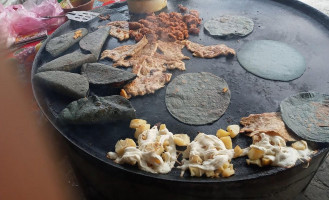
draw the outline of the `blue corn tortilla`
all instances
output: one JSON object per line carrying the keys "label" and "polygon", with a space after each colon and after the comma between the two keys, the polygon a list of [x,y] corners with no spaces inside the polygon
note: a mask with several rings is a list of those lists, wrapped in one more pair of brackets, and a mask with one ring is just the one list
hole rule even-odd
{"label": "blue corn tortilla", "polygon": [[288,128],[292,130],[296,134],[302,138],[306,140],[318,142],[329,142],[329,95],[312,92],[304,92],[289,97],[282,101],[280,105],[281,112],[282,118]]}
{"label": "blue corn tortilla", "polygon": [[168,111],[178,120],[184,123],[192,125],[202,125],[212,123],[216,121],[224,114],[230,103],[231,93],[225,80],[213,74],[206,72],[202,72],[200,73],[187,73],[176,77],[167,87],[165,100]]}
{"label": "blue corn tortilla", "polygon": [[214,18],[205,22],[204,25],[205,29],[209,32],[210,35],[228,39],[242,37],[246,36],[252,32],[254,27],[254,22],[249,18],[242,16],[226,15],[218,18]]}
{"label": "blue corn tortilla", "polygon": [[102,97],[92,96],[85,98],[80,99],[76,101],[70,103],[66,108],[62,110],[59,116],[59,120],[66,123],[73,124],[99,124],[103,123],[114,122],[124,120],[130,120],[135,118],[135,110],[129,101],[121,96],[117,95]]}
{"label": "blue corn tortilla", "polygon": [[69,71],[67,72],[78,70],[83,64],[87,63],[94,62],[98,59],[92,54],[84,54],[79,50],[78,50],[71,53],[64,55],[53,60],[41,66],[38,70],[38,72],[51,71]]}
{"label": "blue corn tortilla", "polygon": [[118,83],[128,81],[134,79],[137,75],[133,73],[129,72],[125,70],[115,68],[104,64],[98,63],[89,63],[83,65],[81,71],[82,75],[86,76],[91,84],[107,84]]}
{"label": "blue corn tortilla", "polygon": [[61,71],[49,71],[45,72],[41,72],[36,74],[33,78],[33,79],[41,85],[46,87],[58,93],[71,98],[78,99],[84,97],[86,97],[89,90],[89,86],[88,79],[85,77],[79,74]]}
{"label": "blue corn tortilla", "polygon": [[[46,51],[47,51],[54,57],[56,57],[61,54],[72,46],[76,43],[80,41],[86,34],[87,36],[88,30],[85,28],[81,28],[69,32],[65,34],[61,35],[50,40],[49,41],[46,45]],[[78,31],[81,30],[81,32],[82,36],[75,39],[74,36],[76,31]]]}
{"label": "blue corn tortilla", "polygon": [[248,42],[242,46],[242,47],[237,53],[237,57],[240,64],[243,67],[249,72],[255,75],[265,79],[275,80],[282,81],[290,81],[299,78],[305,72],[306,68],[306,64],[304,58],[298,51],[286,44],[281,42],[269,40],[257,40],[255,41]]}
{"label": "blue corn tortilla", "polygon": [[80,40],[79,44],[81,49],[91,52],[96,58],[97,59],[98,59],[102,48],[109,34],[110,28],[109,26],[105,26],[105,27],[100,28],[97,30],[88,34],[82,39]]}

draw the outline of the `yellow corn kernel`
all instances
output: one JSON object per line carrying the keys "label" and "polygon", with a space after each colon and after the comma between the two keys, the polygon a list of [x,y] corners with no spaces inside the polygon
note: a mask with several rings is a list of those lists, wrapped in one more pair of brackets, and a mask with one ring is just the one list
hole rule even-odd
{"label": "yellow corn kernel", "polygon": [[291,145],[294,149],[299,150],[305,150],[307,148],[307,144],[306,141],[302,140],[295,142]]}
{"label": "yellow corn kernel", "polygon": [[228,149],[232,149],[232,141],[230,136],[225,136],[220,138],[224,144],[227,150]]}
{"label": "yellow corn kernel", "polygon": [[240,126],[238,125],[230,125],[227,127],[227,131],[230,133],[230,137],[233,138],[237,136],[239,134],[240,130]]}
{"label": "yellow corn kernel", "polygon": [[230,133],[222,129],[219,129],[216,134],[217,137],[220,138],[225,136],[229,136],[230,134]]}
{"label": "yellow corn kernel", "polygon": [[147,124],[147,121],[142,119],[133,119],[132,121],[131,119],[130,126],[128,127],[136,129],[137,128],[142,125]]}
{"label": "yellow corn kernel", "polygon": [[120,140],[116,143],[115,148],[115,152],[120,156],[122,156],[124,152],[124,150],[128,147],[136,147],[136,143],[131,139],[129,138],[124,139],[126,140]]}
{"label": "yellow corn kernel", "polygon": [[143,124],[138,127],[136,129],[134,136],[137,140],[138,138],[138,136],[142,133],[147,130],[150,130],[150,124]]}
{"label": "yellow corn kernel", "polygon": [[125,90],[123,89],[121,89],[120,94],[120,96],[125,97],[123,98],[129,99],[129,97]]}
{"label": "yellow corn kernel", "polygon": [[264,166],[270,165],[272,161],[270,159],[266,158],[263,157],[261,160],[261,165]]}
{"label": "yellow corn kernel", "polygon": [[264,154],[265,153],[261,150],[256,148],[251,148],[248,153],[248,158],[252,160],[256,160],[262,158]]}
{"label": "yellow corn kernel", "polygon": [[161,156],[164,162],[168,162],[170,159],[170,154],[167,152],[165,152],[161,154]]}
{"label": "yellow corn kernel", "polygon": [[207,177],[215,177],[215,172],[213,171],[206,171],[205,173]]}
{"label": "yellow corn kernel", "polygon": [[178,146],[186,146],[190,144],[190,137],[186,134],[175,134],[173,135],[174,143]]}
{"label": "yellow corn kernel", "polygon": [[200,169],[195,167],[189,167],[190,172],[191,176],[201,177],[203,174],[204,173],[203,170]]}
{"label": "yellow corn kernel", "polygon": [[229,168],[230,164],[231,163],[227,162],[223,164],[222,167],[224,169],[225,169]]}
{"label": "yellow corn kernel", "polygon": [[232,170],[231,168],[228,168],[224,169],[221,175],[223,176],[221,177],[227,178],[225,177],[229,177],[233,175],[234,175],[235,171],[232,167]]}
{"label": "yellow corn kernel", "polygon": [[190,163],[197,164],[202,164],[203,161],[200,156],[196,155],[192,155],[192,157],[191,155],[189,159]]}
{"label": "yellow corn kernel", "polygon": [[159,130],[163,130],[166,129],[166,125],[165,124],[161,124]]}
{"label": "yellow corn kernel", "polygon": [[243,151],[238,144],[234,149],[234,158],[236,158],[240,156],[241,154],[242,156]]}
{"label": "yellow corn kernel", "polygon": [[246,161],[248,165],[252,164],[257,165],[260,167],[262,167],[262,164],[260,159],[256,159],[254,160],[250,159],[246,159]]}

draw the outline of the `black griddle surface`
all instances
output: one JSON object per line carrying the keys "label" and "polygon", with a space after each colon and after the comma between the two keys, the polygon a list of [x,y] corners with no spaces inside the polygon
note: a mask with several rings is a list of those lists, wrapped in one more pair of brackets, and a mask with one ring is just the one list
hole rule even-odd
{"label": "black griddle surface", "polygon": [[[243,44],[252,40],[275,40],[284,42],[298,50],[305,58],[307,65],[305,73],[298,79],[288,82],[273,81],[260,78],[248,72],[240,66],[236,58],[228,59],[224,57],[212,59],[202,59],[193,57],[191,53],[184,48],[183,53],[192,59],[184,61],[186,65],[186,71],[171,70],[173,80],[179,74],[194,72],[210,72],[225,79],[231,89],[231,103],[223,116],[213,124],[200,126],[194,126],[181,123],[171,116],[165,105],[165,95],[166,87],[159,90],[154,94],[132,98],[130,101],[135,108],[137,117],[147,120],[152,126],[159,122],[166,124],[170,132],[177,133],[187,133],[193,140],[199,131],[208,134],[215,134],[220,127],[224,129],[231,124],[239,124],[240,118],[255,113],[274,112],[279,111],[279,103],[288,96],[301,92],[312,91],[329,94],[329,70],[327,65],[329,61],[329,19],[317,11],[295,0],[278,1],[266,0],[205,0],[173,1],[169,0],[166,12],[178,11],[177,5],[182,4],[188,8],[198,10],[203,23],[213,17],[218,17],[222,15],[242,15],[253,19],[255,24],[254,31],[246,37],[238,39],[224,40],[212,37],[205,32],[202,24],[198,36],[189,36],[191,41],[206,45],[210,45],[222,43],[238,51]],[[45,91],[33,82],[33,88],[36,99],[40,107],[50,121],[68,141],[91,156],[99,160],[110,168],[118,168],[127,172],[158,179],[177,181],[206,183],[240,181],[276,174],[287,170],[283,168],[275,167],[260,168],[256,166],[247,166],[244,158],[232,159],[236,171],[235,175],[226,179],[192,178],[187,171],[185,178],[179,178],[180,170],[176,168],[168,174],[153,174],[141,171],[135,166],[119,165],[106,158],[106,153],[114,150],[115,143],[120,139],[133,138],[134,130],[129,129],[129,121],[113,124],[86,126],[78,126],[64,125],[57,123],[56,118],[60,111],[72,101],[49,91]],[[99,25],[105,24],[109,21],[94,20],[87,24],[77,23],[69,21],[56,30],[43,45],[39,51],[33,64],[32,77],[41,65],[53,59],[45,50],[45,44],[52,38],[80,27],[84,27],[93,32]],[[102,50],[111,49],[121,45],[134,44],[132,40],[120,43],[116,38],[109,37]],[[238,144],[243,148],[251,145],[251,140],[241,134],[233,140],[234,146]],[[91,94],[107,95],[114,91],[106,87],[91,87]],[[126,10],[123,15],[117,14],[111,15],[112,20],[130,19]],[[318,144],[312,144],[321,150],[316,154],[318,155],[329,146]],[[110,7],[111,9],[125,5],[125,2]],[[99,63],[112,64],[110,60],[103,60]],[[79,48],[77,44],[66,53]],[[104,9],[108,13],[115,12]],[[298,166],[303,164],[299,162]]]}

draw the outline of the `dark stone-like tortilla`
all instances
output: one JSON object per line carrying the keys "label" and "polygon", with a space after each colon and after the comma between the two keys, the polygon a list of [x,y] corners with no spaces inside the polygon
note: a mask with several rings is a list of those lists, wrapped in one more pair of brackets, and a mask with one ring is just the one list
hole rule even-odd
{"label": "dark stone-like tortilla", "polygon": [[38,72],[51,71],[72,71],[76,70],[81,66],[86,63],[94,62],[98,59],[92,54],[84,54],[79,50],[78,50],[71,53],[57,58],[45,64],[38,69]]}
{"label": "dark stone-like tortilla", "polygon": [[227,39],[241,37],[245,36],[249,34],[253,31],[254,26],[254,22],[249,18],[242,16],[235,16],[228,15],[212,19],[205,22],[204,26],[207,31],[208,31],[210,35],[225,38]]}
{"label": "dark stone-like tortilla", "polygon": [[225,80],[210,73],[206,72],[199,73],[191,73],[183,74],[175,78],[167,87],[165,100],[168,111],[178,120],[184,123],[194,125],[202,125],[211,123],[219,119],[224,113],[229,106],[231,94],[227,84]]}
{"label": "dark stone-like tortilla", "polygon": [[128,81],[134,79],[136,76],[136,74],[120,69],[115,68],[104,64],[98,63],[87,63],[89,64],[84,64],[81,70],[82,74],[87,77],[90,83],[95,84],[107,84],[118,83]]}
{"label": "dark stone-like tortilla", "polygon": [[78,100],[71,103],[64,109],[60,112],[59,119],[63,122],[74,124],[94,124],[112,122],[123,120],[130,120],[135,118],[135,110],[129,101],[121,96],[117,95],[111,95],[113,96],[99,97],[95,96],[91,96],[87,98],[83,98]]}
{"label": "dark stone-like tortilla", "polygon": [[89,86],[88,79],[85,77],[79,74],[67,72],[59,71],[48,71],[46,72],[42,72],[38,73],[34,76],[34,80],[36,81],[43,86],[45,86],[55,91],[60,94],[76,99],[78,99],[87,96],[88,90],[89,90]]}
{"label": "dark stone-like tortilla", "polygon": [[268,40],[257,40],[245,43],[242,47],[237,53],[237,57],[240,64],[248,71],[258,76],[266,79],[284,81],[289,81],[295,79],[299,77],[303,74],[306,69],[306,64],[303,56],[295,49],[284,43],[276,41]]}
{"label": "dark stone-like tortilla", "polygon": [[[80,41],[86,34],[87,36],[88,30],[85,28],[81,28],[74,30],[67,33],[54,38],[50,40],[49,41],[46,45],[46,51],[47,51],[54,57],[56,57],[68,49],[76,43]],[[81,30],[81,36],[75,39],[74,36],[76,31],[78,31]]]}
{"label": "dark stone-like tortilla", "polygon": [[109,34],[110,27],[108,26],[107,26],[100,28],[93,32],[86,35],[79,43],[80,47],[84,50],[89,51],[93,54],[95,55],[96,59],[98,59],[102,48]]}
{"label": "dark stone-like tortilla", "polygon": [[282,118],[288,128],[290,129],[303,139],[318,142],[329,142],[329,95],[312,92],[304,92],[289,97],[282,101],[280,105],[281,112]]}

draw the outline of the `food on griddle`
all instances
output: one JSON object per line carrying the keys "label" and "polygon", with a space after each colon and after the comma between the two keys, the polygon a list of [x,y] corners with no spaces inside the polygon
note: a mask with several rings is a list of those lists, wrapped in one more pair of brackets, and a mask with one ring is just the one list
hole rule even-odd
{"label": "food on griddle", "polygon": [[55,91],[60,94],[64,95],[71,98],[77,99],[81,98],[86,97],[89,89],[89,85],[88,80],[87,78],[79,74],[61,71],[49,71],[45,72],[41,72],[36,74],[33,78],[33,80],[39,83],[40,85],[45,86],[51,90]]}
{"label": "food on griddle", "polygon": [[82,39],[80,40],[79,44],[82,49],[90,52],[98,59],[102,48],[109,34],[110,29],[111,28],[107,26],[99,28],[95,31],[88,34]]}
{"label": "food on griddle", "polygon": [[174,134],[174,137],[173,137],[175,145],[180,146],[188,146],[190,143],[190,137],[186,134]]}
{"label": "food on griddle", "polygon": [[179,7],[180,12],[184,13],[188,11],[188,8],[183,6],[182,4],[178,4],[178,9]]}
{"label": "food on griddle", "polygon": [[164,42],[160,40],[158,42],[158,48],[162,53],[164,58],[172,60],[177,60],[190,59],[190,58],[186,56],[182,53],[182,49],[184,48],[184,44],[182,44],[178,42]]}
{"label": "food on griddle", "polygon": [[168,110],[176,119],[184,123],[194,125],[202,125],[212,123],[218,120],[224,113],[229,106],[231,94],[229,90],[225,93],[221,92],[224,87],[229,88],[225,80],[210,73],[206,72],[202,72],[200,73],[188,73],[177,76],[167,87],[165,102]]}
{"label": "food on griddle", "polygon": [[121,61],[130,56],[132,56],[143,48],[148,42],[148,41],[145,36],[144,38],[134,45],[128,45],[120,46],[114,49],[110,50],[105,50],[102,52],[101,59],[110,58],[115,62]]}
{"label": "food on griddle", "polygon": [[138,41],[145,35],[151,41],[161,40],[166,41],[170,41],[183,40],[188,38],[190,34],[199,34],[199,25],[201,24],[201,20],[199,17],[199,13],[195,10],[191,10],[190,12],[183,15],[180,13],[175,12],[167,13],[162,12],[158,15],[153,14],[148,16],[144,19],[142,19],[137,22],[129,22],[130,33],[130,37]]}
{"label": "food on griddle", "polygon": [[83,65],[81,69],[81,73],[88,78],[89,82],[93,84],[105,84],[120,83],[132,80],[136,77],[136,74],[131,73],[125,70],[118,69],[104,64],[98,63],[88,63]]}
{"label": "food on griddle", "polygon": [[237,57],[240,64],[245,69],[253,74],[262,78],[273,80],[286,81],[290,81],[294,79],[299,78],[305,72],[306,68],[306,64],[304,58],[297,50],[290,46],[284,43],[276,41],[268,40],[257,40],[245,43],[237,53]]}
{"label": "food on griddle", "polygon": [[140,75],[131,82],[124,86],[120,94],[121,95],[127,99],[131,98],[133,96],[142,96],[146,94],[150,94],[163,87],[164,87],[164,85],[170,81],[172,74],[168,73],[165,73],[161,71],[151,71],[149,74],[145,75]]}
{"label": "food on griddle", "polygon": [[225,15],[227,16],[222,16],[218,18],[214,18],[205,22],[204,24],[205,30],[207,30],[208,31],[210,35],[229,39],[229,38],[233,38],[242,37],[246,36],[252,32],[254,27],[254,23],[253,20],[247,17],[241,16]]}
{"label": "food on griddle", "polygon": [[38,70],[38,72],[51,71],[74,71],[80,68],[83,64],[95,62],[98,59],[92,54],[84,54],[79,50],[78,50],[71,53],[64,55],[53,60],[41,66]]}
{"label": "food on griddle", "polygon": [[[56,57],[68,49],[83,38],[88,32],[88,30],[84,28],[79,28],[81,29],[74,30],[67,33],[51,39],[46,45],[45,49],[54,57]],[[80,35],[79,33],[80,36],[76,38],[75,37],[77,31],[79,31]]]}
{"label": "food on griddle", "polygon": [[240,123],[244,126],[240,131],[241,133],[246,132],[248,136],[253,137],[253,136],[261,133],[265,133],[271,135],[276,135],[280,136],[286,140],[287,141],[296,141],[292,135],[288,132],[283,121],[282,122],[281,113],[275,112],[270,112],[272,113],[252,114],[247,117],[245,117],[241,118]]}
{"label": "food on griddle", "polygon": [[96,124],[103,123],[114,122],[122,120],[129,120],[135,118],[135,110],[132,106],[130,102],[124,98],[118,95],[111,95],[113,96],[100,97],[94,96],[90,96],[86,98],[82,98],[69,104],[65,109],[63,109],[59,115],[59,120],[66,123],[73,124]]}
{"label": "food on griddle", "polygon": [[238,125],[230,125],[227,127],[227,131],[231,134],[230,135],[231,138],[235,138],[240,132],[240,126]]}
{"label": "food on griddle", "polygon": [[[138,135],[137,140],[137,146],[133,140],[128,138],[124,140],[119,140],[115,146],[115,152],[108,152],[107,155],[108,158],[119,164],[125,164],[136,165],[142,170],[153,173],[163,173],[161,174],[169,173],[174,166],[177,159],[176,151],[176,147],[174,141],[174,137],[172,133],[168,131],[168,130],[164,124],[161,124],[159,130],[156,125],[150,129],[144,131]],[[135,125],[141,121],[143,126],[145,120],[135,119],[134,120],[131,124],[135,124],[133,127],[140,128],[135,126]]]}
{"label": "food on griddle", "polygon": [[123,41],[129,39],[129,25],[127,21],[114,21],[109,23],[105,26],[110,26],[111,28],[110,32],[109,34],[114,37],[116,37],[119,41]]}
{"label": "food on griddle", "polygon": [[177,167],[181,169],[181,176],[183,176],[186,170],[190,170],[190,175],[193,176],[200,177],[204,175],[208,177],[218,177],[220,176],[225,177],[229,177],[234,175],[235,171],[232,164],[230,163],[233,158],[235,153],[233,149],[227,149],[223,141],[217,137],[213,135],[208,135],[203,133],[199,133],[193,141],[188,145],[186,150],[183,152],[183,156],[182,165]]}
{"label": "food on griddle", "polygon": [[81,29],[76,31],[75,30],[73,38],[75,39],[79,38],[83,36],[82,31]]}
{"label": "food on griddle", "polygon": [[234,56],[236,53],[234,49],[230,48],[223,44],[214,45],[206,46],[196,43],[186,40],[182,42],[186,45],[187,49],[193,53],[193,56],[203,58],[212,58],[220,56]]}
{"label": "food on griddle", "polygon": [[318,142],[329,142],[329,95],[315,92],[303,92],[291,96],[282,101],[280,105],[283,120],[288,128],[303,139]]}
{"label": "food on griddle", "polygon": [[114,63],[113,65],[114,67],[119,66],[128,67],[138,65],[145,59],[146,55],[147,56],[152,58],[156,51],[158,47],[158,43],[156,42],[152,42],[154,43],[149,43],[144,46],[141,50],[135,53],[129,57],[125,59],[121,59]]}
{"label": "food on griddle", "polygon": [[298,141],[292,144],[292,147],[287,147],[284,139],[280,136],[273,135],[269,135],[264,133],[257,134],[257,137],[253,137],[253,144],[249,146],[248,157],[246,161],[248,165],[252,164],[257,165],[260,167],[271,165],[272,166],[276,166],[288,168],[293,167],[296,163],[297,159],[298,160],[309,162],[311,159],[311,155],[317,152],[309,149],[307,143],[304,141]]}

